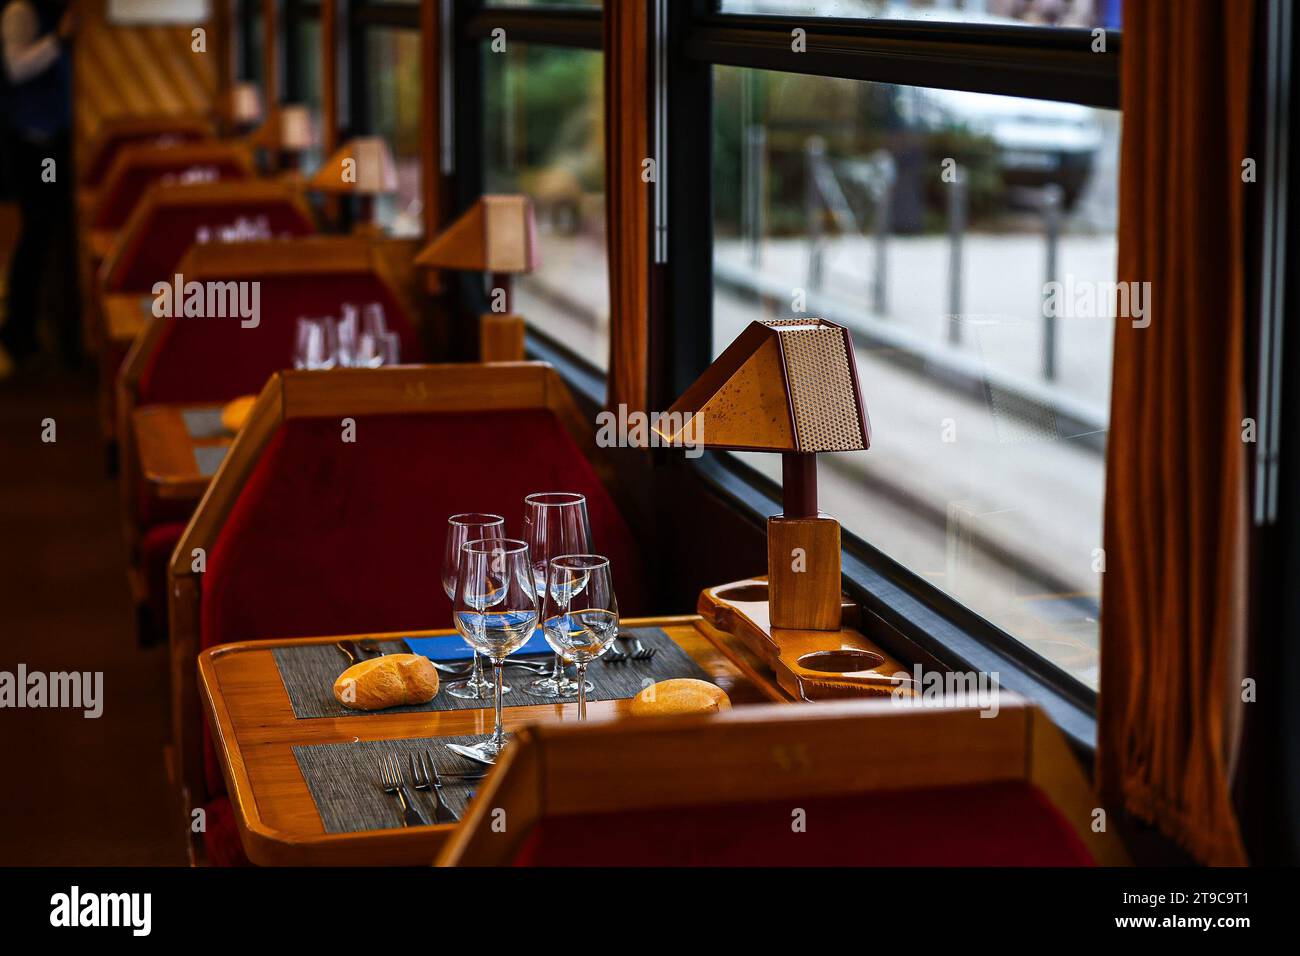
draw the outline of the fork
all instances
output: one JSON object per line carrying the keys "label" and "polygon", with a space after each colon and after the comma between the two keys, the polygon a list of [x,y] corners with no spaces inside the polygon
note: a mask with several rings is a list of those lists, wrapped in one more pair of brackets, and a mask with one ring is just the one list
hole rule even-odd
{"label": "fork", "polygon": [[403,825],[407,827],[428,825],[429,822],[422,812],[415,806],[403,782],[400,763],[396,753],[389,753],[380,762],[381,780],[381,788],[386,793],[397,796],[403,813]]}
{"label": "fork", "polygon": [[[433,824],[441,823],[443,814],[450,818],[448,822],[457,822],[457,817],[447,804],[441,792],[442,782],[435,763],[430,760],[426,761],[425,754],[411,753],[410,758],[411,775],[416,791],[432,789],[435,799]],[[429,772],[432,766],[432,780]]]}
{"label": "fork", "polygon": [[646,647],[639,638],[632,638],[632,646],[631,659],[638,661],[647,661],[652,659],[657,653],[659,648],[650,647]]}
{"label": "fork", "polygon": [[629,655],[618,647],[618,639],[626,640],[621,633],[610,645],[602,657],[603,661],[608,664],[617,664],[624,663],[629,659]]}

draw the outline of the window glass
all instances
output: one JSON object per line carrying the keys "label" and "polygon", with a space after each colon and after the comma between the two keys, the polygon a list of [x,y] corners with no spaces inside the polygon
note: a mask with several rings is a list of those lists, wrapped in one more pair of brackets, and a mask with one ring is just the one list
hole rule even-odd
{"label": "window glass", "polygon": [[313,18],[299,17],[293,25],[297,53],[295,87],[298,101],[306,105],[311,113],[314,130],[315,145],[302,152],[301,167],[305,175],[310,176],[318,169],[324,157],[320,144],[322,132],[320,128],[322,99],[321,57],[322,50],[320,20]]}
{"label": "window glass", "polygon": [[380,223],[393,234],[405,236],[419,235],[422,230],[421,169],[421,63],[419,31],[394,28],[371,28],[366,33],[367,59],[371,72],[371,80],[366,85],[371,132],[387,140],[393,152],[397,171],[398,189],[395,195],[380,197],[375,209]]}
{"label": "window glass", "polygon": [[593,51],[511,43],[506,53],[494,53],[484,45],[485,80],[484,151],[486,192],[493,193],[522,192],[534,198],[541,260],[536,273],[516,280],[514,307],[527,321],[602,371],[608,366],[609,298],[605,236],[605,192],[602,55]]}
{"label": "window glass", "polygon": [[[857,535],[1091,686],[1097,685],[1102,510],[1116,264],[1118,113],[1069,104],[723,67],[715,69],[714,352],[718,353],[755,318],[821,317],[849,327],[855,336],[862,391],[874,429],[868,452],[821,456],[821,506]],[[746,462],[780,480],[779,455],[745,455]],[[1138,294],[1127,305],[1136,323],[1145,300]]]}
{"label": "window glass", "polygon": [[1120,29],[1121,0],[718,0],[723,13],[850,18],[871,18],[901,20],[924,20],[949,23],[1016,24],[1063,27]]}

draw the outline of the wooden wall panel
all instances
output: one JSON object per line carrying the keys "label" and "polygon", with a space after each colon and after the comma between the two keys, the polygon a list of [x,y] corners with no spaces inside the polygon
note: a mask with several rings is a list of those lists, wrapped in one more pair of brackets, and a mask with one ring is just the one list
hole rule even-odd
{"label": "wooden wall panel", "polygon": [[[192,26],[114,26],[106,20],[106,0],[80,0],[81,25],[75,44],[74,104],[77,144],[90,143],[103,121],[109,118],[163,114],[211,114],[216,99],[220,58],[229,53],[229,47],[211,23],[204,25],[208,32],[206,52],[192,51]],[[212,0],[214,10],[222,0]]]}

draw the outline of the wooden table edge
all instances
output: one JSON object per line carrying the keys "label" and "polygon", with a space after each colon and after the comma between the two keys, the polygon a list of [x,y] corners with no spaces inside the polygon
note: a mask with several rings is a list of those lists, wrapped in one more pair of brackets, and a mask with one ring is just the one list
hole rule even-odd
{"label": "wooden table edge", "polygon": [[[340,639],[340,635],[331,636],[240,641],[210,647],[200,652],[197,659],[199,688],[244,849],[252,863],[265,866],[322,865],[372,865],[372,861],[348,859],[353,850],[365,849],[367,857],[390,846],[406,862],[418,864],[420,855],[430,866],[440,846],[457,824],[440,824],[423,828],[418,836],[405,829],[379,829],[336,834],[321,834],[303,838],[264,824],[225,700],[212,692],[220,684],[215,665],[218,658],[253,651],[267,651],[277,647],[332,643]],[[774,700],[790,700],[771,679],[757,673],[717,639],[717,634],[698,626],[699,615],[674,615],[658,617],[634,618],[621,622],[625,627],[693,627],[749,680]],[[348,635],[382,640],[412,637],[411,630],[367,635]],[[445,630],[413,632],[426,636],[454,635],[455,631]],[[416,852],[427,844],[427,855]]]}

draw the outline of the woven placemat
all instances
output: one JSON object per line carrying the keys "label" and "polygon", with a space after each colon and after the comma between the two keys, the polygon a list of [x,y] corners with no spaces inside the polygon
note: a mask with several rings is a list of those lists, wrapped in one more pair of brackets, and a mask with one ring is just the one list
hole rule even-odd
{"label": "woven placemat", "polygon": [[216,474],[229,450],[229,446],[222,445],[214,446],[194,446],[193,452],[200,475],[204,477],[211,477]]}
{"label": "woven placemat", "polygon": [[211,439],[230,436],[222,421],[222,408],[203,408],[201,409],[183,409],[180,413],[189,437],[194,440]]}
{"label": "woven placemat", "polygon": [[[338,833],[403,827],[404,820],[398,798],[380,789],[380,761],[389,753],[397,754],[403,771],[403,780],[415,804],[430,822],[434,821],[435,799],[431,790],[422,791],[414,789],[409,760],[412,754],[422,752],[432,758],[440,773],[479,773],[489,769],[446,750],[445,743],[475,744],[484,739],[486,734],[438,738],[418,738],[333,744],[296,746],[291,749],[328,833]],[[458,819],[482,780],[462,781],[444,779],[443,799]]]}
{"label": "woven placemat", "polygon": [[[275,647],[273,654],[296,717],[300,719],[365,715],[364,711],[349,710],[338,703],[333,694],[333,683],[348,666],[347,658],[332,643]],[[588,667],[587,676],[595,689],[588,697],[589,701],[631,698],[651,683],[674,678],[708,679],[706,674],[692,658],[660,628],[634,628],[622,630],[622,634],[634,636],[658,651],[652,659],[614,664],[599,660]],[[505,682],[512,690],[503,697],[503,706],[509,707],[557,703],[557,698],[534,697],[522,689],[539,676],[526,670],[506,667]],[[389,708],[379,713],[416,712],[492,708],[492,699],[470,700],[455,697],[440,689],[434,699],[424,705]],[[380,647],[385,653],[404,652],[408,649],[400,642],[381,642]],[[445,684],[456,679],[440,673],[440,680]],[[529,660],[551,660],[548,656]]]}

